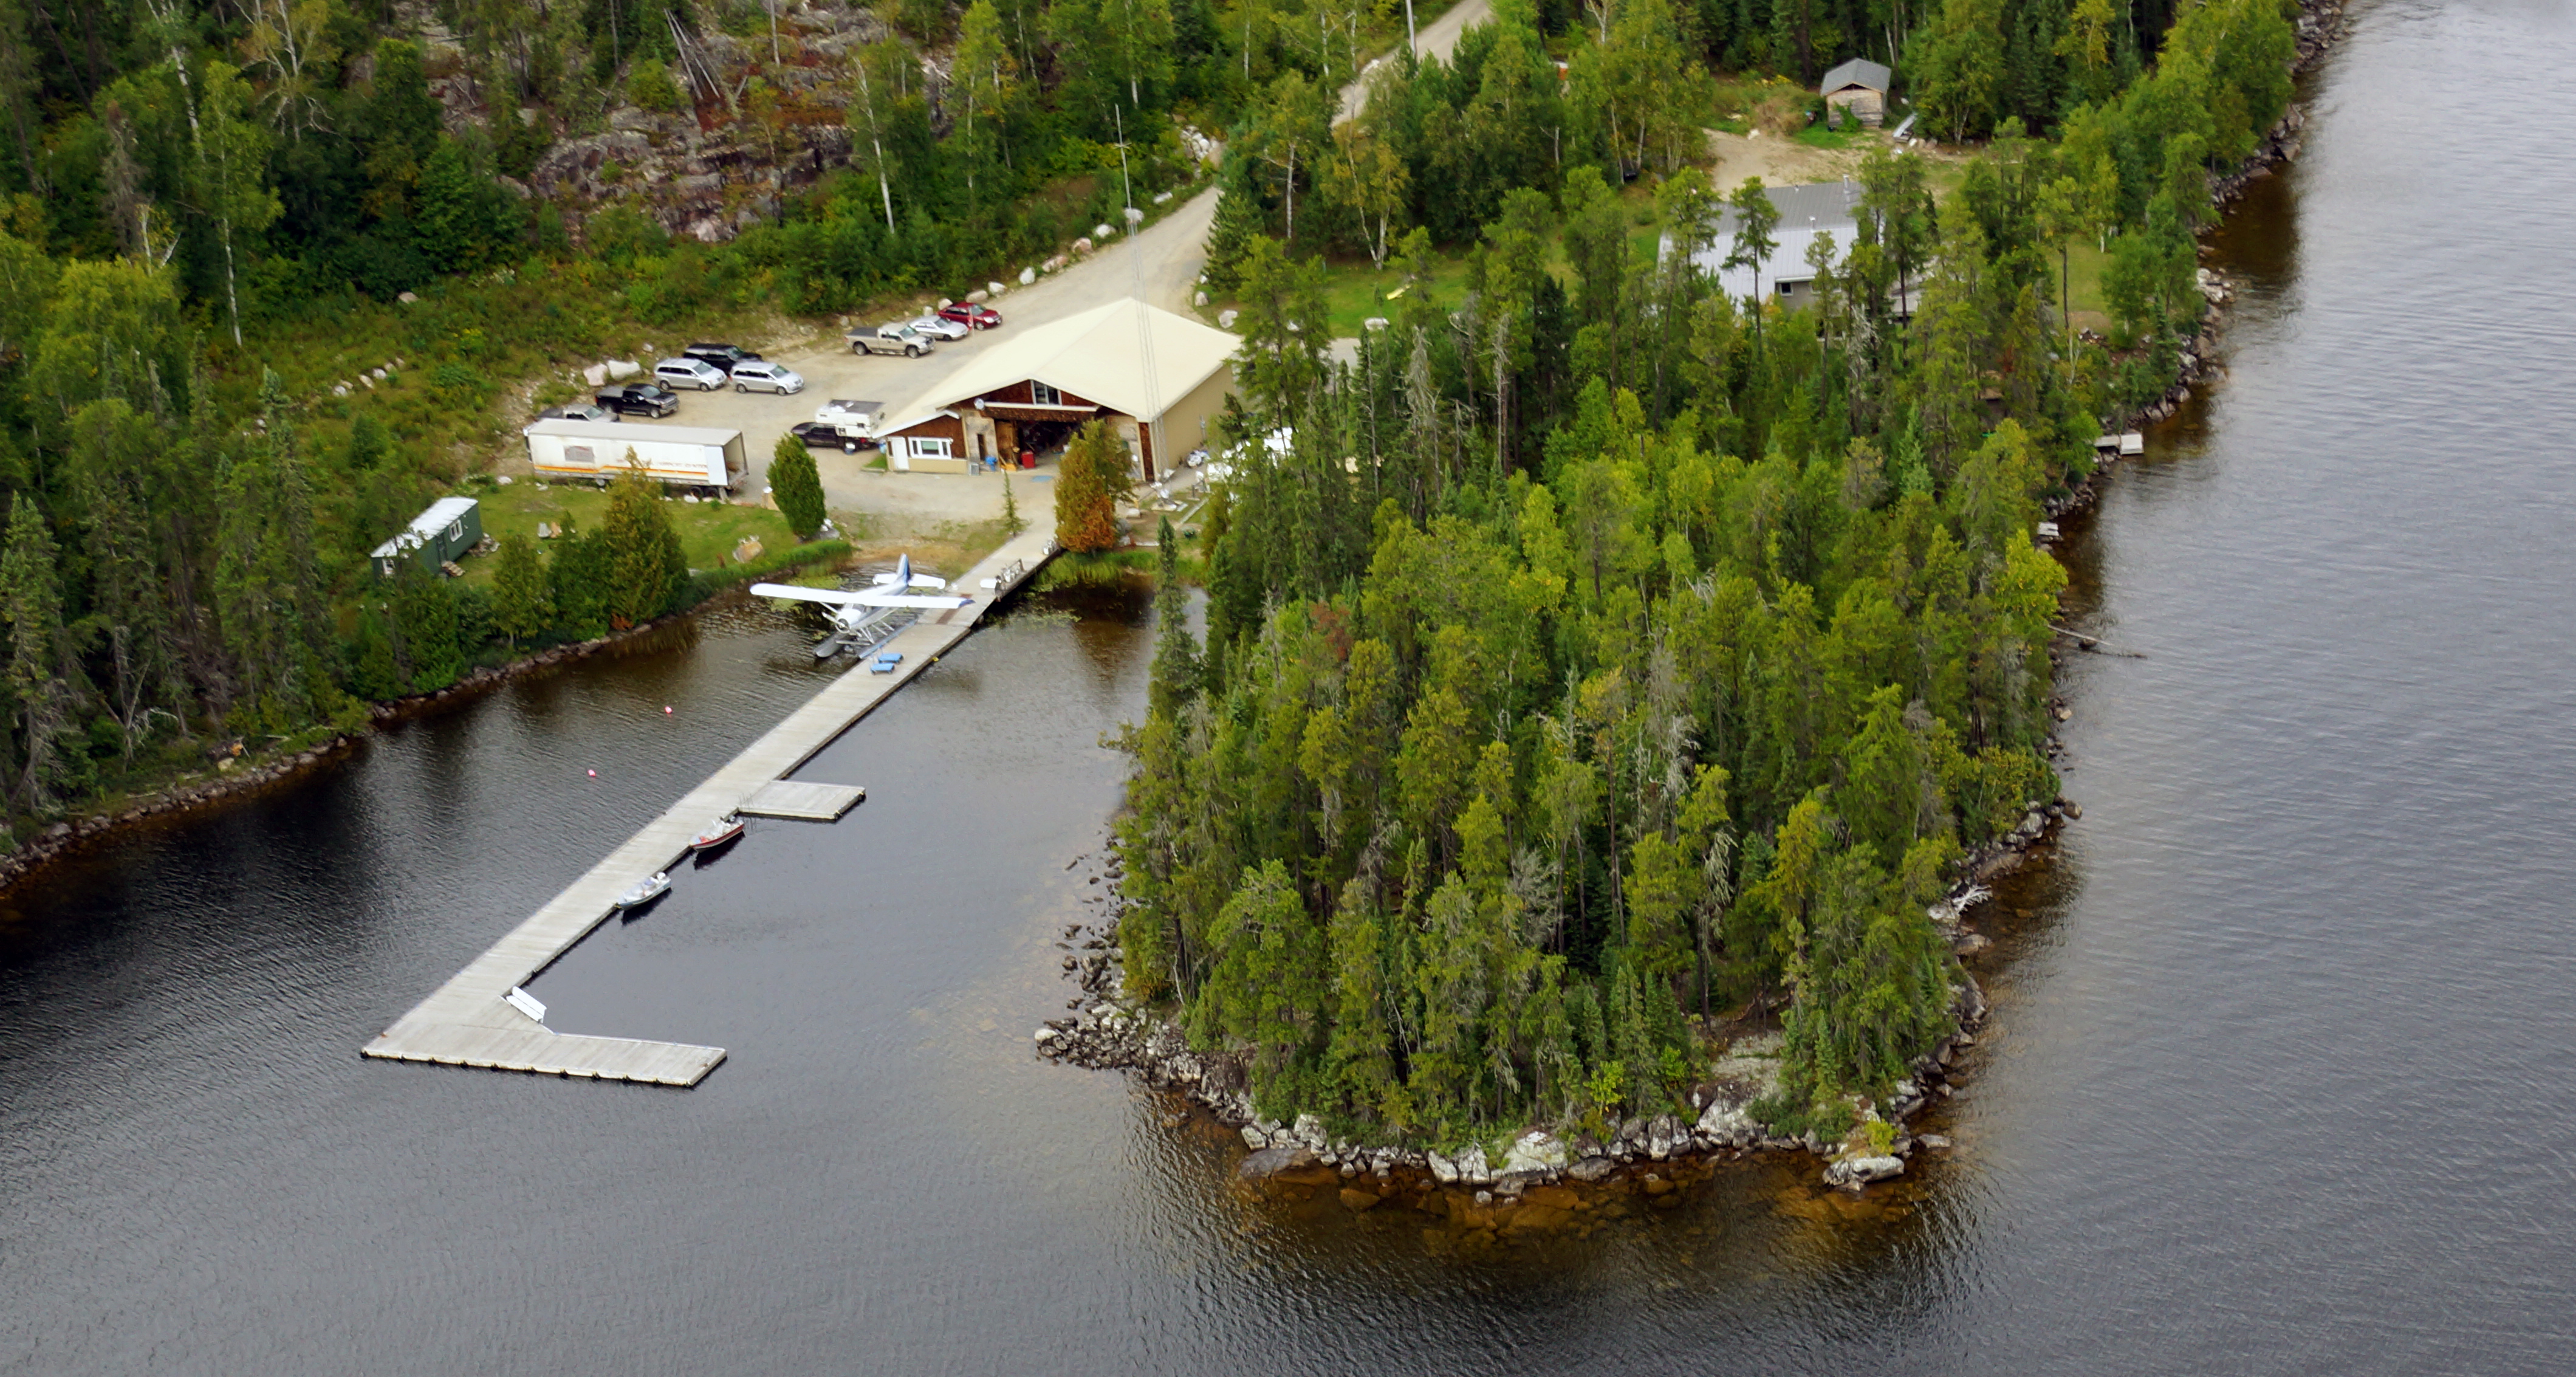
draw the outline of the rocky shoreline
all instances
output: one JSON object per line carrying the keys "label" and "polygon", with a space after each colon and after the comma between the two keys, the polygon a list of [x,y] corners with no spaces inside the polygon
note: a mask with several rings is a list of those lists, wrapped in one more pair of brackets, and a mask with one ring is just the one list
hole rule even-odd
{"label": "rocky shoreline", "polygon": [[[2191,399],[2193,385],[2216,373],[2216,348],[2227,305],[2233,300],[2235,285],[2213,270],[2201,268],[2197,283],[2208,305],[2198,331],[2180,352],[2176,375],[2162,395],[2139,411],[2134,419],[2151,424],[2167,420]],[[2300,155],[2304,145],[2305,108],[2294,100],[2241,166],[2211,183],[2212,205],[2222,214],[2254,185]],[[2344,32],[2346,20],[2343,0],[2302,0],[2300,17],[2296,22],[2296,56],[2290,68],[2294,75],[2304,75],[2318,63]],[[2091,504],[2090,482],[2079,492],[2084,507]]]}
{"label": "rocky shoreline", "polygon": [[[1177,1025],[1125,999],[1120,986],[1115,857],[1089,878],[1102,911],[1095,920],[1068,925],[1062,934],[1063,969],[1080,986],[1069,1016],[1042,1024],[1034,1033],[1034,1051],[1042,1058],[1085,1068],[1125,1070],[1150,1087],[1184,1096],[1242,1135],[1249,1152],[1237,1168],[1243,1179],[1345,1183],[1345,1204],[1364,1209],[1395,1191],[1441,1189],[1470,1193],[1474,1208],[1515,1202],[1532,1189],[1631,1181],[1653,1196],[1674,1168],[1796,1151],[1826,1158],[1825,1183],[1853,1190],[1903,1174],[1908,1156],[1950,1147],[1946,1137],[1905,1133],[1904,1125],[1951,1092],[1951,1071],[1990,1014],[1983,990],[1963,967],[1955,1008],[1959,1030],[1916,1063],[1887,1104],[1863,1107],[1862,1124],[1881,1119],[1894,1129],[1886,1154],[1854,1153],[1842,1142],[1778,1136],[1749,1116],[1748,1106],[1775,1085],[1781,1038],[1777,1032],[1735,1039],[1687,1097],[1692,1116],[1669,1114],[1625,1120],[1603,1138],[1527,1129],[1496,1156],[1474,1142],[1453,1151],[1334,1138],[1312,1114],[1285,1124],[1260,1116],[1251,1101],[1245,1067],[1238,1055],[1193,1050]],[[1967,858],[1961,883],[1930,915],[1963,957],[1985,950],[1991,943],[1964,921],[1969,908],[1991,896],[1982,882],[2015,868],[2081,808],[2064,801],[2033,807],[2015,830]]]}

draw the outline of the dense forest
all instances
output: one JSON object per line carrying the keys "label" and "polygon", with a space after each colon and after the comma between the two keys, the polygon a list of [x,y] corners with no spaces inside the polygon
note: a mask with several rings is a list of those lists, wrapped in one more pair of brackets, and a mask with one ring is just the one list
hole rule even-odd
{"label": "dense forest", "polygon": [[[2099,426],[2170,379],[2173,348],[2200,320],[2193,233],[2211,212],[2211,173],[2244,157],[2288,101],[2291,22],[2276,0],[2210,0],[2152,37],[2158,59],[2120,87],[2086,82],[2140,42],[2081,4],[2042,108],[2061,138],[2042,143],[1995,92],[1993,145],[1938,199],[1924,158],[1875,150],[1862,163],[1858,242],[1819,247],[1816,303],[1790,312],[1717,292],[1699,250],[1758,266],[1774,249],[1759,185],[1724,190],[1612,124],[1613,98],[1578,119],[1587,71],[1617,70],[1621,34],[1674,22],[1653,0],[1636,0],[1572,64],[1564,96],[1530,72],[1545,36],[1510,5],[1444,63],[1393,70],[1332,146],[1378,141],[1409,195],[1382,231],[1354,200],[1331,226],[1332,171],[1290,226],[1284,138],[1326,146],[1314,110],[1257,112],[1227,186],[1243,310],[1239,434],[1285,437],[1285,446],[1248,445],[1210,523],[1205,642],[1167,594],[1149,716],[1126,737],[1136,768],[1117,839],[1130,906],[1120,922],[1129,992],[1174,1003],[1194,1040],[1244,1052],[1263,1113],[1315,1112],[1349,1130],[1447,1140],[1529,1124],[1601,1124],[1672,1107],[1707,1064],[1695,1021],[1755,1004],[1781,1012],[1788,1073],[1766,1121],[1835,1134],[1952,1026],[1956,963],[1924,909],[1949,887],[1956,861],[2056,792],[2044,754],[2059,566],[2031,542],[2042,499],[2084,478]],[[1408,286],[1348,367],[1323,354],[1321,241],[1388,237]],[[2111,247],[2104,282],[2119,339],[2081,343],[2062,328],[2063,250],[2077,236]],[[1472,213],[1462,306],[1429,305],[1429,256]],[[1909,55],[2002,7],[1954,0],[1924,13]],[[1637,252],[1622,182],[1652,180],[1659,254]],[[1678,91],[1701,79],[1663,31],[1644,70]],[[1581,158],[1551,156],[1556,118]]]}
{"label": "dense forest", "polygon": [[[599,529],[503,544],[489,588],[413,570],[390,586],[374,581],[365,554],[482,461],[471,452],[517,377],[591,359],[640,324],[678,327],[735,309],[842,310],[883,292],[982,274],[1082,231],[1121,201],[1188,178],[1173,111],[1223,129],[1233,83],[1305,60],[1285,29],[1220,45],[1209,10],[1121,0],[869,10],[658,0],[473,0],[426,6],[306,0],[0,0],[0,624],[8,636],[0,699],[0,836],[202,760],[212,745],[292,742],[363,719],[363,703],[448,684],[475,661],[636,623],[705,595],[647,491],[620,489]],[[637,175],[533,189],[542,161],[607,130],[642,126],[722,162],[749,214],[718,243],[688,234]]]}
{"label": "dense forest", "polygon": [[[1226,145],[1210,284],[1247,302],[1246,428],[1293,427],[1295,455],[1246,481],[1217,551],[1217,633],[1148,730],[1273,732],[1256,712],[1301,634],[1333,650],[1299,691],[1338,704],[1351,689],[1344,640],[1382,645],[1387,722],[1411,721],[1426,685],[1451,676],[1475,738],[1507,749],[1474,783],[1503,828],[1505,875],[1541,856],[1560,922],[1521,943],[1548,958],[1578,1037],[1584,989],[1610,1027],[1792,978],[1791,958],[1690,917],[1692,978],[1621,980],[1648,834],[1733,858],[1707,872],[1738,927],[1807,902],[1769,884],[1779,825],[1836,771],[1866,696],[1818,697],[1788,738],[1736,697],[1691,670],[1687,730],[1658,671],[1690,599],[1750,598],[1742,625],[1824,653],[1847,606],[1987,648],[1924,643],[1920,684],[1874,662],[1854,682],[1901,688],[1898,714],[1962,840],[2032,789],[2027,715],[2046,674],[1997,584],[2029,493],[2066,480],[2088,421],[2153,388],[2187,312],[2201,170],[2235,158],[2281,104],[2283,28],[2269,4],[2216,0],[2174,18],[2163,0],[1665,0],[1501,5],[1447,60],[1382,64],[1362,118],[1334,126],[1331,95],[1402,31],[1408,10],[1347,0],[892,0],[877,10],[815,0],[0,0],[0,798],[13,829],[189,765],[225,739],[289,743],[358,719],[364,701],[439,686],[473,661],[638,620],[700,594],[644,492],[545,553],[505,543],[490,591],[423,574],[377,585],[364,556],[431,498],[472,478],[515,381],[598,357],[607,344],[750,311],[845,312],[894,292],[957,290],[1202,176],[1193,129]],[[1634,254],[1621,217],[1647,183],[1664,232],[1700,243],[1725,196],[1690,168],[1712,72],[1777,71],[1798,82],[1852,54],[1891,60],[1948,137],[1995,136],[1997,150],[1940,209],[1906,163],[1875,165],[1873,242],[1849,246],[1824,309],[1780,318],[1716,299],[1700,275]],[[1365,789],[1283,774],[1270,815],[1225,815],[1262,842],[1207,853],[1171,915],[1160,979],[1196,995],[1226,963],[1209,927],[1244,876],[1278,860],[1322,933],[1355,875],[1386,914],[1389,973],[1447,877],[1492,890],[1493,846],[1459,830],[1458,784],[1369,755],[1404,733],[1351,745]],[[1416,290],[1355,372],[1327,370],[1316,350],[1317,252],[1376,256],[1424,278],[1442,254],[1470,260],[1463,310]],[[1398,567],[1475,553],[1531,606],[1511,646],[1483,646],[1440,602],[1389,604]],[[2083,234],[2109,246],[2117,349],[2053,353],[2047,250]],[[1495,1034],[1501,986],[1468,1006],[1495,1114],[1539,1091],[1535,1043]],[[1574,761],[1619,760],[1558,842],[1533,830],[1545,738]],[[1725,770],[1725,785],[1645,784],[1633,714],[1652,712],[1671,758]],[[1273,1081],[1309,1098],[1334,1020],[1320,1003]],[[1471,1108],[1421,1080],[1419,1122],[1455,1122]],[[1432,1064],[1404,1039],[1383,1048],[1397,1086]],[[1910,325],[1890,317],[1888,283],[1924,293]],[[1550,564],[1542,508],[1584,567]],[[1436,791],[1403,813],[1382,774]]]}

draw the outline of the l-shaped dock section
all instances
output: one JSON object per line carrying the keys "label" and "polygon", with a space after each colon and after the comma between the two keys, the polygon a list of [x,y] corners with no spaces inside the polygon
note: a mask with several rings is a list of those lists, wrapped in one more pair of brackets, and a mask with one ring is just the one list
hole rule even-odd
{"label": "l-shaped dock section", "polygon": [[366,1057],[679,1086],[694,1085],[727,1056],[721,1047],[554,1033],[504,1001],[509,991],[534,977],[606,919],[616,898],[645,877],[677,862],[698,830],[796,769],[970,633],[988,610],[1032,576],[1053,552],[1050,533],[1034,530],[1007,542],[954,586],[977,600],[966,607],[925,615],[873,649],[903,654],[893,673],[872,672],[872,654],[830,684],[475,959],[361,1050]]}

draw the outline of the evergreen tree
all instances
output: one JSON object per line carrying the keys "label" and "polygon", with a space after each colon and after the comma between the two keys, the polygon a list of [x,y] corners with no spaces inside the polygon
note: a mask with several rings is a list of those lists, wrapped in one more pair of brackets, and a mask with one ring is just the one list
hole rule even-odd
{"label": "evergreen tree", "polygon": [[605,541],[608,578],[605,600],[610,627],[621,630],[661,616],[676,607],[687,592],[689,572],[679,537],[664,508],[665,492],[658,482],[641,474],[629,449],[629,471],[613,481],[600,536]]}
{"label": "evergreen tree", "polygon": [[1200,671],[1198,643],[1188,628],[1186,600],[1180,576],[1178,538],[1168,517],[1160,519],[1157,535],[1157,585],[1155,605],[1158,631],[1151,676],[1150,710],[1166,715],[1176,712],[1197,690]]}
{"label": "evergreen tree", "polygon": [[1110,549],[1122,539],[1116,519],[1109,471],[1113,465],[1123,467],[1124,455],[1117,436],[1104,422],[1096,420],[1085,425],[1065,451],[1056,483],[1056,541],[1062,549],[1079,554]]}
{"label": "evergreen tree", "polygon": [[72,728],[76,689],[62,621],[62,594],[56,566],[57,548],[44,515],[31,495],[21,492],[11,502],[5,546],[0,549],[0,618],[10,635],[5,687],[10,701],[19,765],[12,795],[18,805],[41,811],[54,807],[65,772],[57,745]]}
{"label": "evergreen tree", "polygon": [[553,621],[554,610],[544,561],[533,540],[523,533],[514,531],[502,538],[493,585],[495,625],[514,645],[545,630]]}
{"label": "evergreen tree", "polygon": [[825,497],[813,457],[804,442],[792,433],[782,434],[774,448],[769,476],[773,499],[799,540],[813,540],[827,520]]}
{"label": "evergreen tree", "polygon": [[453,683],[463,669],[469,647],[462,644],[455,591],[447,579],[415,558],[401,562],[393,599],[395,629],[410,666],[406,692],[431,692]]}

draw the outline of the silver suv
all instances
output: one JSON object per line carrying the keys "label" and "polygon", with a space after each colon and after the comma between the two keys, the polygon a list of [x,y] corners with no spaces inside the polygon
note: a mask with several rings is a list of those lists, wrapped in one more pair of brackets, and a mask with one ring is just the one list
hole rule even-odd
{"label": "silver suv", "polygon": [[705,362],[691,358],[664,359],[654,367],[654,379],[665,387],[674,388],[687,387],[711,391],[723,386],[727,379],[725,372]]}

